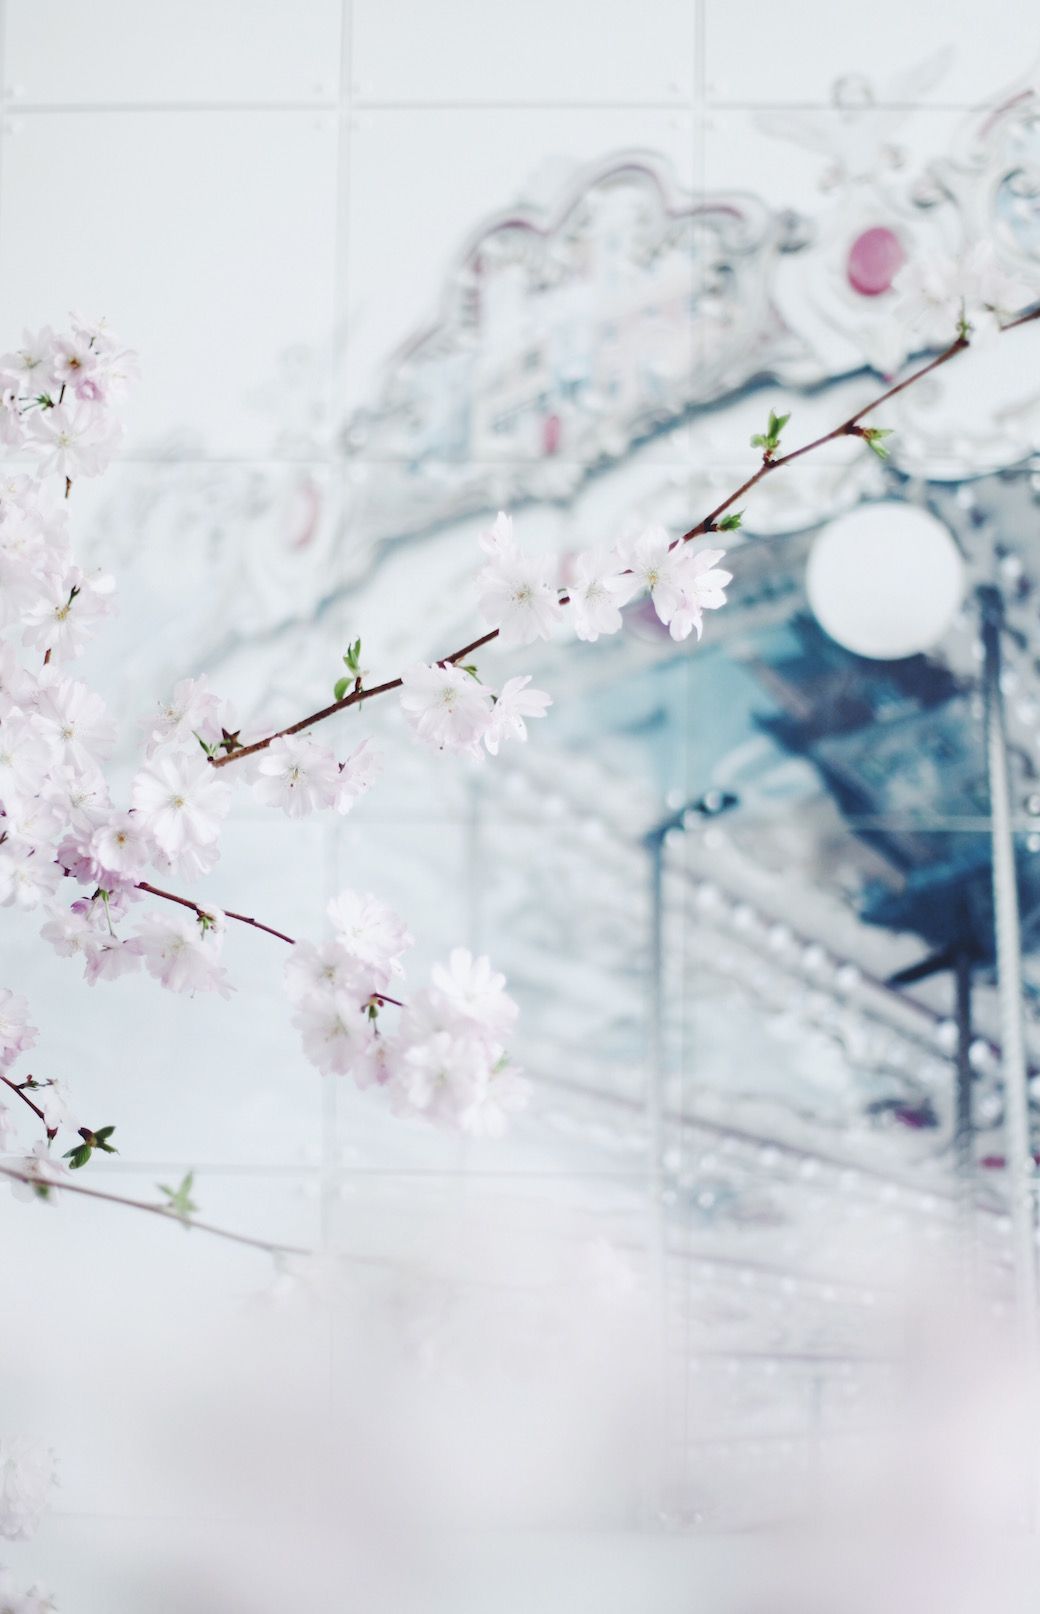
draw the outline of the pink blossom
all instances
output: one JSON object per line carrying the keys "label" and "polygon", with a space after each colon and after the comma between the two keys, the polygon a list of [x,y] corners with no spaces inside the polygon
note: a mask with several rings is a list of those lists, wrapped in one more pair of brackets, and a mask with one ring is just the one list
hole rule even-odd
{"label": "pink blossom", "polygon": [[453,665],[419,665],[407,669],[402,676],[401,704],[409,723],[419,737],[434,748],[479,756],[481,744],[491,717],[491,693],[467,672]]}
{"label": "pink blossom", "polygon": [[300,1005],[292,1021],[302,1033],[304,1050],[308,1058],[322,1074],[333,1075],[360,1074],[364,1086],[375,1037],[374,1029],[363,1010],[350,998],[332,996],[309,998]]}
{"label": "pink blossom", "polygon": [[345,762],[341,764],[333,804],[338,812],[345,814],[351,810],[355,802],[369,790],[382,771],[382,759],[379,753],[371,748],[370,741],[366,739],[359,744]]}
{"label": "pink blossom", "polygon": [[275,739],[259,757],[256,764],[258,778],[253,792],[262,803],[282,809],[289,817],[298,818],[334,804],[340,784],[340,770],[333,753],[306,735],[288,735]]}
{"label": "pink blossom", "polygon": [[353,958],[370,967],[382,984],[387,984],[392,976],[403,974],[401,955],[414,945],[413,938],[403,921],[387,906],[370,893],[361,894],[348,889],[329,902],[327,911],[338,940]]}
{"label": "pink blossom", "polygon": [[0,1067],[6,1070],[20,1054],[37,1044],[38,1031],[28,1023],[28,1005],[25,999],[6,988],[0,988]]}
{"label": "pink blossom", "polygon": [[156,754],[134,779],[131,791],[131,802],[141,824],[154,838],[162,852],[172,859],[187,849],[213,846],[219,836],[221,822],[230,807],[230,788],[200,753],[165,751]]}
{"label": "pink blossom", "polygon": [[542,717],[552,701],[544,692],[526,688],[531,682],[530,676],[519,676],[508,680],[497,697],[484,737],[484,742],[490,754],[497,755],[501,741],[512,738],[525,742],[527,736],[525,718]]}
{"label": "pink blossom", "polygon": [[218,924],[207,926],[189,913],[177,911],[168,915],[152,914],[146,917],[136,938],[147,969],[165,987],[178,993],[217,992],[226,997],[231,990],[226,973],[219,961],[223,927]]}

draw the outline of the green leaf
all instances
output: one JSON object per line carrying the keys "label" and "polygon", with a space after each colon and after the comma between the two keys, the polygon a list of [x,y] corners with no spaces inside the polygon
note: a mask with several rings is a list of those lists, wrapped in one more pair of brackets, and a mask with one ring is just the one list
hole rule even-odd
{"label": "green leaf", "polygon": [[334,698],[337,701],[342,701],[354,680],[349,677],[342,677],[336,681],[333,688]]}
{"label": "green leaf", "polygon": [[730,531],[737,530],[741,527],[743,511],[738,511],[726,515],[716,524],[717,530],[724,531]]}
{"label": "green leaf", "polygon": [[90,1144],[84,1143],[68,1151],[62,1157],[70,1161],[70,1169],[79,1169],[86,1165],[92,1156],[93,1150]]}
{"label": "green leaf", "polygon": [[194,1175],[194,1171],[189,1171],[175,1190],[166,1185],[158,1185],[160,1192],[167,1196],[167,1205],[163,1208],[186,1222],[199,1208],[190,1198]]}
{"label": "green leaf", "polygon": [[479,674],[476,664],[466,664],[461,669],[476,681],[480,682]]}
{"label": "green leaf", "polygon": [[770,410],[767,432],[753,435],[750,440],[751,446],[761,448],[765,456],[771,455],[779,446],[781,433],[791,417],[789,412],[781,415],[772,410]]}
{"label": "green leaf", "polygon": [[878,458],[884,460],[889,457],[889,450],[883,439],[893,434],[893,429],[873,428],[863,428],[862,435],[868,446]]}
{"label": "green leaf", "polygon": [[361,639],[359,638],[350,645],[347,652],[342,658],[349,671],[357,676],[360,670]]}

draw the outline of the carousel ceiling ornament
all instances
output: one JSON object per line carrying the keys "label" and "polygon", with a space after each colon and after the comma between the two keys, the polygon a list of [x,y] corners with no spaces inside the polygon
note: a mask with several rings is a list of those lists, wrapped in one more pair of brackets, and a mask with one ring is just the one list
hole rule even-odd
{"label": "carousel ceiling ornament", "polygon": [[[374,565],[420,534],[451,569],[450,529],[504,505],[567,506],[578,529],[634,505],[633,520],[668,519],[664,507],[719,490],[718,464],[759,420],[761,387],[782,388],[803,427],[863,400],[892,359],[890,282],[900,265],[937,245],[956,252],[973,237],[992,237],[1010,272],[1034,272],[1040,260],[1040,193],[1035,186],[1038,98],[1030,88],[967,120],[950,150],[914,168],[894,142],[900,114],[881,107],[939,74],[940,61],[873,101],[869,86],[847,78],[834,87],[834,116],[774,115],[762,138],[798,139],[821,156],[820,204],[809,218],[748,195],[691,196],[678,186],[665,159],[649,151],[621,153],[580,167],[542,203],[504,209],[463,242],[432,319],[388,359],[384,379],[370,403],[335,430],[296,407],[279,431],[293,457],[345,459],[345,479],[312,466],[231,477],[219,467],[170,467],[161,508],[142,478],[129,521],[109,517],[106,527],[129,530],[169,520],[185,555],[183,600],[163,581],[168,640],[124,647],[127,678],[164,680],[190,631],[200,666],[235,675],[261,637],[280,664],[266,692],[241,673],[260,701],[297,699],[327,657],[322,618],[338,633],[337,603],[347,591],[364,607]],[[752,522],[756,534],[802,531],[891,488],[892,478],[962,477],[1028,463],[1040,441],[1040,391],[1030,381],[1037,330],[1018,333],[1027,351],[975,355],[970,378],[951,368],[891,402],[893,435],[888,469],[842,445],[792,478],[770,478],[757,492]],[[298,352],[272,392],[281,401],[307,395],[307,364]],[[206,567],[209,614],[201,619],[191,563],[195,547]],[[690,464],[690,480],[679,491],[654,460]],[[392,631],[412,643],[418,628],[406,611]],[[231,598],[240,629],[227,630]],[[995,368],[1000,385],[979,385]]]}

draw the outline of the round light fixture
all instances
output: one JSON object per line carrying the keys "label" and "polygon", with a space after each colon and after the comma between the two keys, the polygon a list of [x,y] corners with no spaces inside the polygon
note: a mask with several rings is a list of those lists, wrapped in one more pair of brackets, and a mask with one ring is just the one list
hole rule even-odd
{"label": "round light fixture", "polygon": [[964,568],[961,555],[948,529],[938,519],[918,507],[891,499],[860,505],[827,525],[815,539],[809,558],[806,581],[809,602],[820,625],[833,640],[858,655],[880,660],[900,659],[934,647],[951,624],[964,595]]}

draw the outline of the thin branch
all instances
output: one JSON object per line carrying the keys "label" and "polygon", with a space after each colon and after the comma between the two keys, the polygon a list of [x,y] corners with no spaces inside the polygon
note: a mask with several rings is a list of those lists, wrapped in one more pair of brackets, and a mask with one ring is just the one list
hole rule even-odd
{"label": "thin branch", "polygon": [[291,946],[296,945],[295,939],[285,933],[254,918],[230,910],[207,907],[192,900],[157,887],[146,881],[137,882],[137,888],[149,894],[191,910],[200,918],[210,918],[214,911],[219,911],[227,918],[247,925],[281,940]]}
{"label": "thin branch", "polygon": [[23,1087],[13,1081],[5,1075],[0,1074],[0,1080],[23,1101],[44,1124],[45,1129],[49,1138],[54,1136],[56,1129],[51,1129],[47,1125],[45,1112],[28,1096]]}
{"label": "thin branch", "polygon": [[0,1175],[35,1188],[53,1189],[142,1211],[168,1221],[230,1241],[262,1250],[271,1254],[287,1254],[308,1256],[313,1253],[310,1249],[265,1240],[225,1229],[210,1223],[180,1215],[161,1205],[114,1194],[61,1179],[55,1180],[45,1179],[0,1163]]}
{"label": "thin branch", "polygon": [[700,522],[683,534],[674,547],[714,530],[718,518],[746,493],[769,474],[843,436],[863,435],[855,429],[862,419],[892,398],[942,366],[970,345],[966,336],[959,337],[940,354],[899,383],[893,386],[830,431],[802,446],[776,458],[765,456],[762,463],[753,474]]}
{"label": "thin branch", "polygon": [[[857,429],[860,421],[888,401],[942,366],[971,345],[967,335],[960,334],[947,348],[903,380],[891,386],[832,430],[802,446],[776,458],[766,456],[755,472],[699,522],[674,542],[672,548],[715,530],[715,523],[733,504],[769,474],[843,436],[864,435]],[[338,713],[377,696],[402,687],[403,679],[398,677],[370,688],[356,688],[342,698],[251,744],[237,747],[222,756],[210,759],[213,766],[219,768],[264,751],[274,740],[297,734]],[[493,629],[436,662],[441,667],[455,664],[467,655],[490,643],[499,636],[499,629]],[[1000,331],[1010,330],[1040,318],[1039,304],[1004,324]],[[569,595],[562,594],[560,604],[569,604]]]}
{"label": "thin branch", "polygon": [[[401,676],[368,688],[355,689],[351,693],[289,726],[247,746],[240,746],[220,757],[210,759],[213,766],[218,768],[265,750],[274,740],[296,734],[339,712],[377,696],[402,687],[403,681]],[[499,636],[499,630],[495,628],[440,660],[437,664],[443,667],[457,662],[465,656],[489,643]]]}

